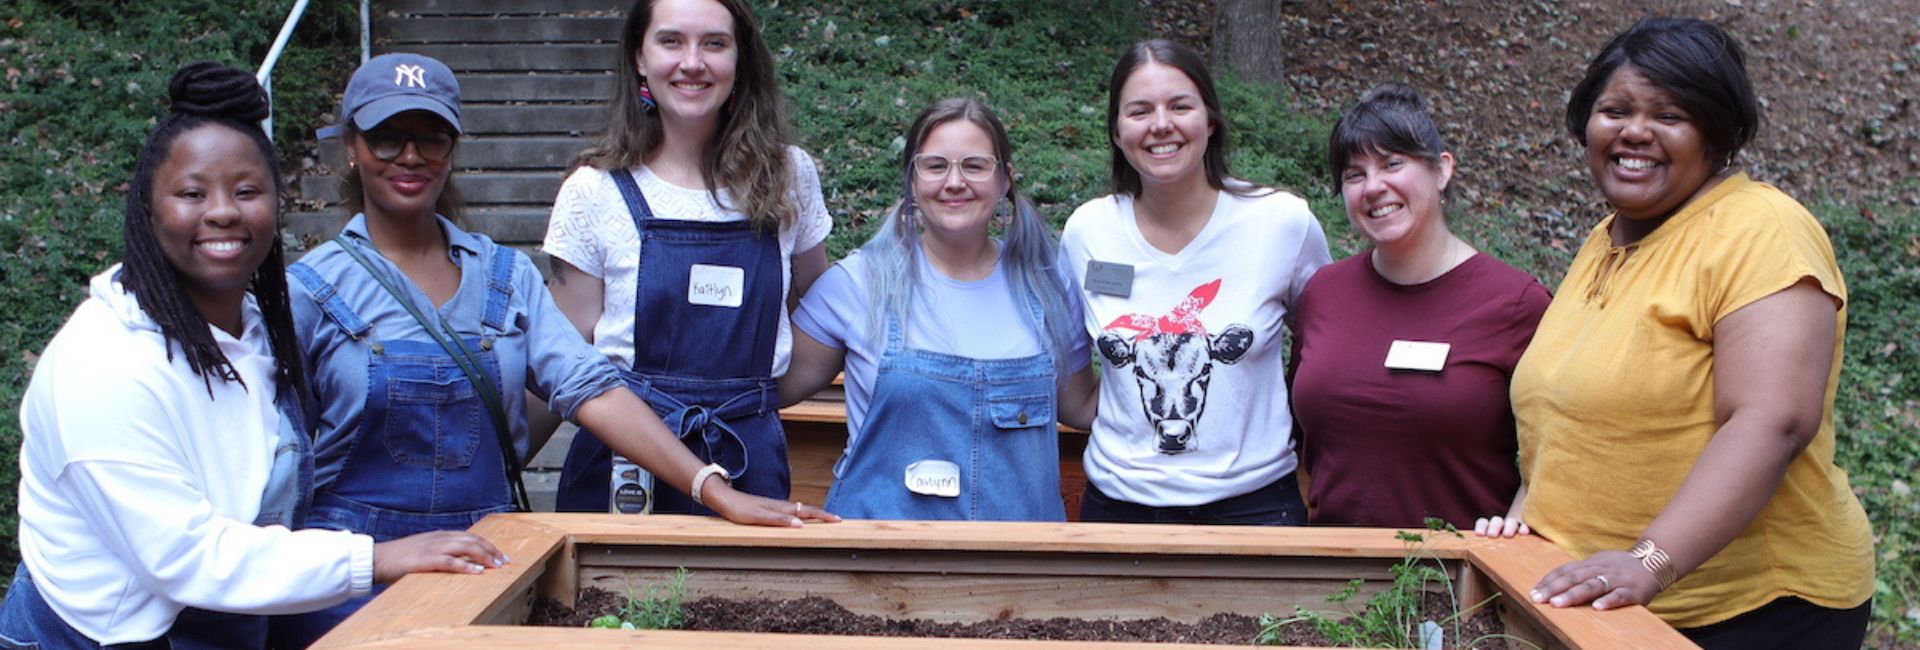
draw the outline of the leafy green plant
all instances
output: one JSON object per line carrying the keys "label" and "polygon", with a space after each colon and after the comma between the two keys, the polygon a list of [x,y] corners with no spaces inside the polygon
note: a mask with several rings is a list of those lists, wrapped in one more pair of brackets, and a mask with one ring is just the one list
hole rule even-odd
{"label": "leafy green plant", "polygon": [[[1255,645],[1277,645],[1283,642],[1282,630],[1294,624],[1311,624],[1336,645],[1354,647],[1429,648],[1426,636],[1451,627],[1451,638],[1461,639],[1461,622],[1496,598],[1498,594],[1465,606],[1452,599],[1453,583],[1440,559],[1426,547],[1428,535],[1463,536],[1450,524],[1437,518],[1426,518],[1427,534],[1398,530],[1395,537],[1405,544],[1406,551],[1401,561],[1389,568],[1393,578],[1391,584],[1368,599],[1360,611],[1355,611],[1348,605],[1366,583],[1356,578],[1325,600],[1344,609],[1347,616],[1338,618],[1296,606],[1294,616],[1283,618],[1268,613],[1260,618],[1261,630],[1254,641]],[[1452,602],[1451,611],[1427,613],[1422,599],[1432,585],[1437,584]],[[1470,647],[1492,637],[1513,639],[1504,635],[1492,635],[1457,643],[1455,647]],[[1433,621],[1438,627],[1423,629],[1423,623]]]}
{"label": "leafy green plant", "polygon": [[656,593],[656,586],[651,584],[645,586],[642,593],[636,594],[631,588],[619,614],[598,617],[588,623],[589,628],[622,629],[679,629],[685,622],[683,603],[686,595],[686,582],[690,572],[681,566],[676,571],[671,582]]}
{"label": "leafy green plant", "polygon": [[1920,640],[1920,544],[1920,495],[1912,484],[1914,463],[1920,458],[1920,398],[1920,238],[1920,210],[1898,205],[1815,203],[1810,208],[1827,229],[1848,288],[1847,327],[1842,370],[1835,403],[1836,463],[1847,471],[1852,488],[1864,506],[1872,526],[1878,562],[1873,624],[1877,631],[1910,643]]}

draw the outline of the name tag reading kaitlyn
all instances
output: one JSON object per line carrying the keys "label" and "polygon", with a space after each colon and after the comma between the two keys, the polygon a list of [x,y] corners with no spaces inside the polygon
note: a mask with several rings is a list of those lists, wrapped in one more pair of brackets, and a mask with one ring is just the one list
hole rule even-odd
{"label": "name tag reading kaitlyn", "polygon": [[1385,367],[1389,369],[1431,372],[1439,372],[1443,370],[1450,350],[1450,344],[1446,343],[1400,340],[1396,340],[1391,343],[1385,362]]}
{"label": "name tag reading kaitlyn", "polygon": [[904,483],[908,490],[916,494],[941,497],[958,497],[960,485],[959,468],[954,462],[928,459],[914,462],[905,469]]}
{"label": "name tag reading kaitlyn", "polygon": [[1134,269],[1131,265],[1089,260],[1084,285],[1086,291],[1125,298],[1130,297],[1131,289],[1134,279]]}
{"label": "name tag reading kaitlyn", "polygon": [[734,267],[700,264],[694,264],[691,268],[688,298],[690,304],[734,308],[742,307],[744,282],[744,270],[738,267]]}

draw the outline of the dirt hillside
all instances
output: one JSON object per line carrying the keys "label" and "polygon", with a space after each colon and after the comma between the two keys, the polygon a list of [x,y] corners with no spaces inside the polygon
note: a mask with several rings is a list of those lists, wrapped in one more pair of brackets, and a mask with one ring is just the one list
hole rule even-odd
{"label": "dirt hillside", "polygon": [[[1778,185],[1802,201],[1829,197],[1920,205],[1920,51],[1920,0],[1689,0],[1658,2],[1570,1],[1481,2],[1476,0],[1284,0],[1282,7],[1288,86],[1305,105],[1333,112],[1346,107],[1376,82],[1408,81],[1428,94],[1461,166],[1462,197],[1479,208],[1514,207],[1550,245],[1577,241],[1604,209],[1564,125],[1565,98],[1589,59],[1612,36],[1643,15],[1686,15],[1715,20],[1741,39],[1764,111],[1762,131],[1739,162],[1757,179]],[[1157,32],[1199,42],[1214,15],[1211,1],[1146,0]]]}

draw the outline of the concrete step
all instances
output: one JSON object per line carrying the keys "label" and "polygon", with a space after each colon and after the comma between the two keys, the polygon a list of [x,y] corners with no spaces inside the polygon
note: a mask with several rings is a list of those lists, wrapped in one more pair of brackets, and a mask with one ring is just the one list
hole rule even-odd
{"label": "concrete step", "polygon": [[390,15],[381,20],[390,20],[392,14],[407,15],[539,15],[597,13],[618,17],[622,16],[631,3],[618,0],[543,0],[539,2],[528,2],[524,0],[384,0],[379,6]]}
{"label": "concrete step", "polygon": [[521,44],[417,44],[399,45],[387,44],[376,47],[377,53],[401,51],[425,55],[446,63],[455,73],[514,71],[579,71],[604,72],[612,69],[618,55],[618,45],[614,43],[600,44],[547,44],[532,46]]}
{"label": "concrete step", "polygon": [[538,102],[605,102],[609,96],[613,83],[613,75],[609,72],[612,61],[608,59],[595,69],[573,74],[558,73],[530,74],[524,71],[516,73],[462,73],[457,75],[462,91],[462,100],[470,102],[506,102],[515,101]]}
{"label": "concrete step", "polygon": [[592,142],[584,137],[550,136],[519,137],[515,136],[479,136],[462,139],[455,154],[455,163],[461,170],[564,170],[578,153]]}
{"label": "concrete step", "polygon": [[464,17],[417,17],[382,21],[375,35],[398,47],[405,44],[440,43],[569,43],[618,42],[624,19],[617,17],[547,16],[533,17]]}
{"label": "concrete step", "polygon": [[[483,207],[469,208],[465,216],[465,229],[484,234],[502,244],[537,244],[543,241],[550,212],[550,208],[506,208]],[[305,241],[324,241],[338,234],[350,216],[341,208],[335,207],[321,212],[299,212],[287,214],[287,231]]]}
{"label": "concrete step", "polygon": [[481,104],[463,103],[461,110],[461,123],[469,140],[479,136],[512,134],[525,136],[538,135],[590,135],[602,132],[606,109],[602,104]]}
{"label": "concrete step", "polygon": [[[456,183],[468,204],[476,206],[503,205],[518,205],[528,207],[550,207],[563,179],[564,168],[536,171],[463,171],[456,174]],[[331,205],[340,202],[340,180],[332,175],[307,175],[300,178],[299,187],[303,201],[318,201]]]}

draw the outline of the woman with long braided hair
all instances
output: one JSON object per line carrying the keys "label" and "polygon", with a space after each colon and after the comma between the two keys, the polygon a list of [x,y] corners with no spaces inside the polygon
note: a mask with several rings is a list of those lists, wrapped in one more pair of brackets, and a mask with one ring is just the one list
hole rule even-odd
{"label": "woman with long braided hair", "polygon": [[249,73],[202,61],[182,68],[170,82],[171,107],[140,151],[126,206],[123,261],[92,279],[90,294],[43,352],[21,408],[24,434],[19,505],[21,563],[0,610],[0,643],[55,648],[142,647],[207,648],[264,647],[265,614],[320,609],[412,571],[478,572],[506,561],[497,549],[470,533],[441,532],[376,544],[371,537],[342,532],[288,530],[305,507],[312,474],[302,396],[305,382],[294,339],[277,222],[280,177],[271,143],[255,124],[267,115],[268,97]]}

